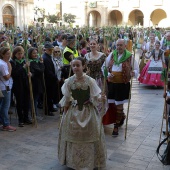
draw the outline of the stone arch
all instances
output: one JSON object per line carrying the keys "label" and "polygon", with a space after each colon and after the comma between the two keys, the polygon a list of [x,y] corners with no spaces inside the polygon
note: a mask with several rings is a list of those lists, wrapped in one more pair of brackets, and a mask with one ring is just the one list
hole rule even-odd
{"label": "stone arch", "polygon": [[14,26],[14,10],[13,6],[12,6],[9,4],[5,5],[2,9],[3,19],[3,24],[4,26],[9,28],[10,27]]}
{"label": "stone arch", "polygon": [[166,12],[162,9],[156,9],[151,13],[150,18],[150,20],[154,26],[158,26],[162,19],[163,20],[167,18],[167,16]]}
{"label": "stone arch", "polygon": [[132,11],[131,11],[129,15],[128,21],[128,25],[133,25],[131,26],[138,25],[140,24],[142,27],[144,22],[144,20],[143,22],[144,16],[143,12],[137,9],[136,9]]}
{"label": "stone arch", "polygon": [[110,12],[108,16],[109,20],[109,23],[107,24],[112,25],[117,25],[115,26],[120,25],[122,24],[122,17],[123,19],[122,14],[119,10],[114,10],[110,11]]}
{"label": "stone arch", "polygon": [[89,12],[88,15],[88,26],[96,27],[100,27],[101,25],[101,16],[100,12],[97,11],[97,10],[93,10]]}

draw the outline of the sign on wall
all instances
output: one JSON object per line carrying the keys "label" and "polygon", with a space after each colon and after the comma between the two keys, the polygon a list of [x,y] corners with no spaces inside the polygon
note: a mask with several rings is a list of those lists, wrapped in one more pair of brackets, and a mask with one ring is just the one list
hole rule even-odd
{"label": "sign on wall", "polygon": [[96,8],[97,6],[97,1],[92,1],[94,2],[89,2],[89,7],[92,8]]}

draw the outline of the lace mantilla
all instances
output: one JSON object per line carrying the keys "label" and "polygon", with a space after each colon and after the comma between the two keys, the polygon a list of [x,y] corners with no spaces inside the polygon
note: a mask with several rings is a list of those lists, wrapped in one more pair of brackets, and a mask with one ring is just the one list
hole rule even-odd
{"label": "lace mantilla", "polygon": [[84,73],[84,80],[80,82],[76,81],[76,77],[75,76],[71,77],[71,81],[70,81],[69,85],[72,90],[78,89],[87,90],[89,85],[89,79]]}

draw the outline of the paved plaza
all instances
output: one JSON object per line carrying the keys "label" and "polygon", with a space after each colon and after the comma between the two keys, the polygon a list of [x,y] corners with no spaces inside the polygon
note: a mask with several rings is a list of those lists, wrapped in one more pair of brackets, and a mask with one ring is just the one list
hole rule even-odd
{"label": "paved plaza", "polygon": [[[127,140],[124,139],[124,135],[125,125],[120,130],[120,134],[117,138],[111,136],[113,125],[108,125],[105,129],[107,148],[107,170],[170,170],[170,166],[162,166],[155,153],[159,140],[164,100],[163,99],[163,88],[150,87],[140,84],[134,78],[133,82],[132,95],[128,125]],[[58,130],[60,119],[59,113],[55,113],[55,117],[46,117],[42,120],[38,120],[38,128],[26,125],[22,128],[18,127],[16,132],[8,132],[0,131],[0,170],[72,170],[64,166],[60,165],[57,158],[57,148]],[[17,126],[17,120],[15,112],[11,119],[11,123],[13,126]]]}

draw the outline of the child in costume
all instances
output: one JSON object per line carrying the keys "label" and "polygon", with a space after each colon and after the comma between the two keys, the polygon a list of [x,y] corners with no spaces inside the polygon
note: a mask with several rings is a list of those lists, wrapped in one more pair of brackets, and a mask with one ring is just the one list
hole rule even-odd
{"label": "child in costume", "polygon": [[78,170],[92,170],[95,168],[106,169],[106,152],[105,139],[103,129],[101,122],[102,117],[105,112],[101,113],[97,108],[99,102],[104,103],[106,100],[106,96],[101,94],[101,90],[97,85],[94,79],[86,75],[83,71],[85,67],[85,62],[83,58],[79,57],[73,60],[71,64],[74,74],[74,75],[67,79],[62,87],[63,97],[60,102],[61,106],[64,107],[64,111],[61,123],[59,132],[58,151],[58,155],[59,161],[62,165],[66,165],[71,168]]}

